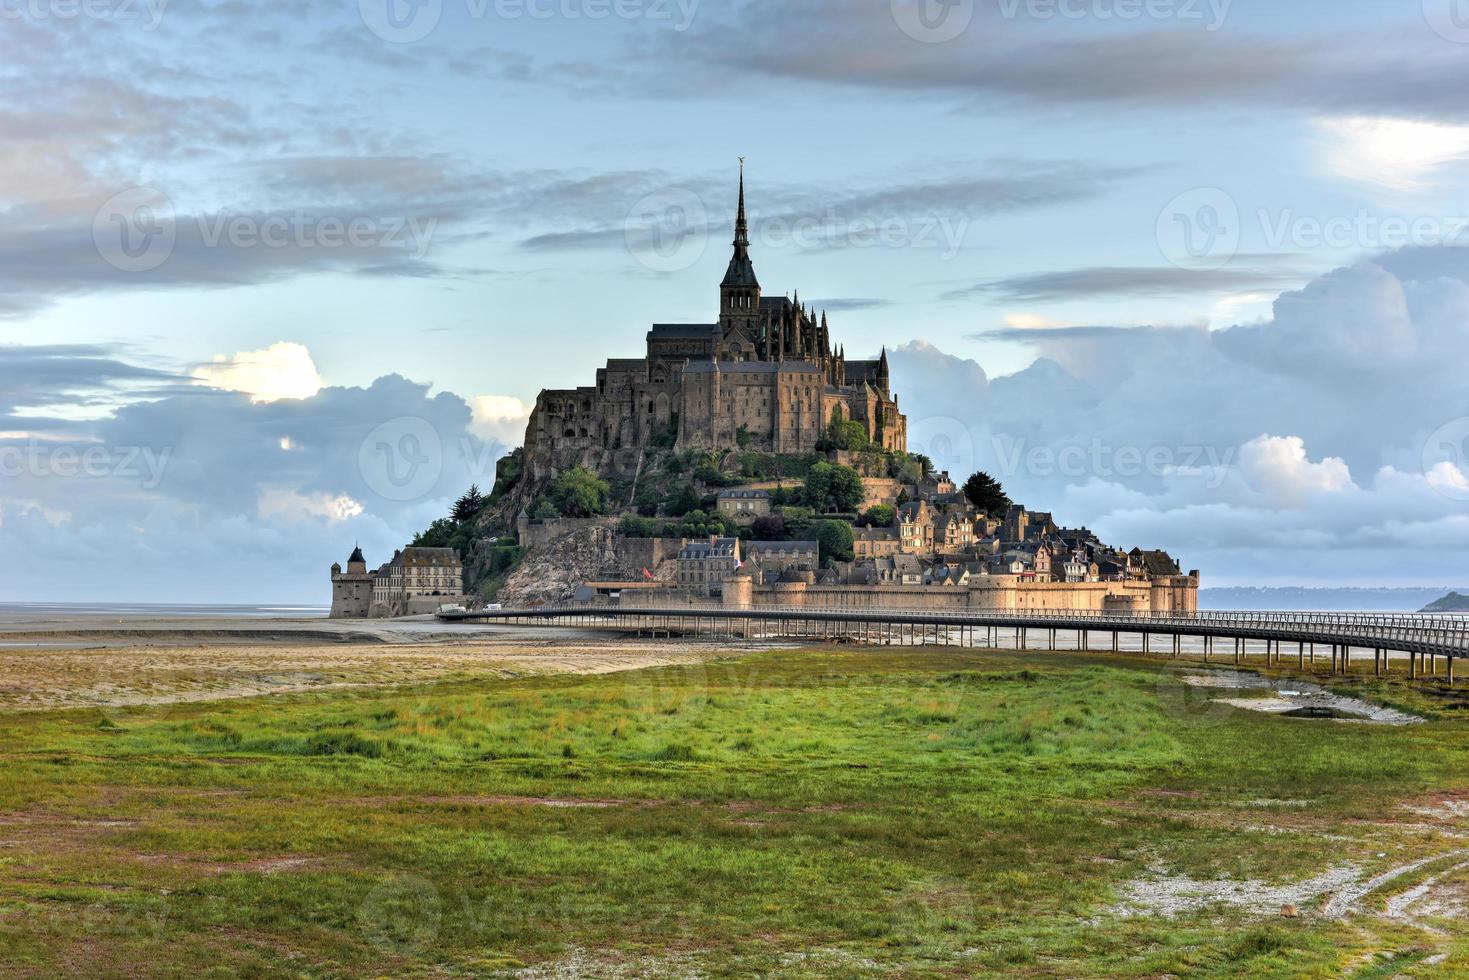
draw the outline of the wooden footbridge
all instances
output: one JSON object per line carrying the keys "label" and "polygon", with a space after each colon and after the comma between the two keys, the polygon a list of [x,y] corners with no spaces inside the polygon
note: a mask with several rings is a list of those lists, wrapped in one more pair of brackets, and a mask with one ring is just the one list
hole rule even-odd
{"label": "wooden footbridge", "polygon": [[[1403,614],[1251,612],[1211,612],[1120,615],[1055,611],[993,612],[867,608],[732,607],[716,605],[649,606],[591,603],[439,614],[442,621],[520,626],[549,626],[626,631],[657,636],[702,636],[759,639],[814,639],[874,645],[950,645],[979,648],[1104,650],[1203,656],[1205,662],[1230,659],[1241,664],[1263,655],[1268,665],[1296,661],[1302,669],[1329,656],[1333,672],[1344,673],[1369,656],[1379,676],[1403,659],[1411,677],[1444,675],[1452,684],[1457,659],[1469,658],[1469,617]],[[1032,645],[1036,636],[1046,645]]]}

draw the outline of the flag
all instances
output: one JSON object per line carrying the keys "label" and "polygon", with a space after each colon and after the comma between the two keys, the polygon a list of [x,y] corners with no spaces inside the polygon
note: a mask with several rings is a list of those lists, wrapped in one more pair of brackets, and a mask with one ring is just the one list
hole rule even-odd
{"label": "flag", "polygon": [[642,571],[644,578],[649,581],[653,581],[654,577],[650,571],[645,567]]}

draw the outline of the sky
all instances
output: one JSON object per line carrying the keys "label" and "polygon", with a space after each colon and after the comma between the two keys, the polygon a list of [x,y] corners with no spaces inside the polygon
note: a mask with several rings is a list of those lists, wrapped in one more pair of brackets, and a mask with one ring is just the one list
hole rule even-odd
{"label": "sky", "polygon": [[746,158],[754,258],[766,295],[793,292],[830,313],[834,339],[858,358],[888,347],[913,446],[957,474],[988,469],[1021,501],[1121,545],[1167,548],[1212,585],[1464,585],[1469,575],[1469,145],[1469,4],[1462,0],[672,0],[222,0],[0,0],[0,555],[0,601],[326,602],[328,566],[360,542],[373,563],[386,559],[519,441],[538,390],[587,384],[605,358],[639,356],[649,323],[712,321],[733,222],[738,157]]}

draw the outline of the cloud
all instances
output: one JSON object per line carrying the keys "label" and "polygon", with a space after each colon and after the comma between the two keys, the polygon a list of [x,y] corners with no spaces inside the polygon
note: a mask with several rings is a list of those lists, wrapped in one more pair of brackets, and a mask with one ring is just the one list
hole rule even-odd
{"label": "cloud", "polygon": [[[0,497],[0,552],[28,557],[0,570],[0,591],[21,600],[67,595],[85,599],[160,601],[328,601],[326,566],[343,559],[357,540],[377,563],[435,519],[472,483],[488,485],[507,446],[474,431],[472,407],[464,399],[397,376],[386,376],[365,387],[326,387],[302,397],[266,401],[192,383],[117,392],[103,417],[57,424],[44,440],[10,421],[0,435],[0,467],[6,490]],[[93,349],[0,347],[0,378],[18,364],[49,362],[50,382],[33,381],[27,397],[43,402],[61,400],[81,385],[175,376],[132,367],[126,357],[99,358]]]}
{"label": "cloud", "polygon": [[1315,126],[1325,139],[1323,163],[1327,172],[1340,178],[1401,191],[1424,190],[1447,165],[1469,161],[1469,125],[1452,124],[1409,118],[1349,116],[1316,119]]}
{"label": "cloud", "polygon": [[1315,494],[1340,492],[1355,487],[1347,464],[1342,459],[1327,459],[1317,463],[1308,459],[1305,442],[1297,437],[1262,436],[1245,444],[1240,451],[1239,461],[1244,477],[1254,487],[1286,506],[1301,506]]}
{"label": "cloud", "polygon": [[884,299],[872,298],[857,298],[839,298],[819,299],[813,302],[816,308],[829,312],[853,312],[865,310],[887,308],[895,305],[893,301]]}
{"label": "cloud", "polygon": [[[641,41],[632,53],[641,60],[640,91],[663,99],[709,94],[738,77],[743,92],[759,78],[868,89],[911,99],[917,92],[949,97],[971,104],[1004,103],[1128,111],[1140,105],[1185,110],[1203,106],[1266,106],[1343,114],[1469,119],[1464,102],[1451,94],[1465,79],[1466,66],[1455,47],[1424,27],[1418,10],[1370,30],[1332,30],[1269,36],[1235,26],[1226,5],[1176,4],[1181,16],[1162,26],[1119,24],[1120,30],[1091,30],[1077,19],[1031,13],[1042,5],[973,4],[974,22],[956,38],[944,44],[917,43],[897,28],[888,3],[853,4],[840,0],[756,0],[702,13],[689,33]],[[1318,6],[1321,22],[1330,22],[1332,7]]]}
{"label": "cloud", "polygon": [[237,353],[231,357],[217,355],[210,364],[198,365],[193,376],[213,387],[247,394],[257,403],[291,399],[308,398],[318,393],[324,385],[308,349],[301,344],[282,341],[262,350]]}
{"label": "cloud", "polygon": [[258,514],[263,518],[284,518],[288,523],[312,519],[322,519],[332,523],[341,523],[363,515],[365,509],[362,504],[344,494],[333,496],[327,493],[303,494],[288,489],[270,488],[262,491],[258,503]]}
{"label": "cloud", "polygon": [[1165,547],[1207,573],[1213,583],[1437,583],[1455,578],[1453,550],[1468,541],[1469,445],[1469,249],[1408,249],[1333,271],[1276,299],[1269,319],[1213,331],[1197,327],[1079,326],[1001,329],[980,336],[1027,345],[1039,359],[1017,374],[991,378],[975,363],[925,345],[903,345],[892,352],[894,383],[909,419],[911,445],[957,473],[986,468],[1022,500],[1071,524],[1087,524],[1118,544]]}
{"label": "cloud", "polygon": [[507,445],[520,445],[523,440],[530,415],[534,406],[512,396],[487,395],[472,397],[470,401],[473,417],[471,428],[477,435]]}
{"label": "cloud", "polygon": [[[1145,172],[1147,168],[1102,166],[1074,160],[1045,161],[999,158],[955,168],[932,167],[936,174],[918,182],[904,176],[879,175],[856,179],[847,189],[829,183],[764,183],[752,174],[751,237],[764,250],[795,249],[813,251],[876,246],[935,249],[950,254],[964,245],[972,222],[983,218],[1042,210],[1101,197],[1118,184]],[[726,241],[734,220],[735,203],[729,174],[706,175],[695,179],[650,173],[616,174],[616,183],[608,186],[606,175],[593,181],[569,181],[545,187],[538,217],[559,226],[521,239],[521,248],[534,251],[641,248],[666,243],[670,237]]]}
{"label": "cloud", "polygon": [[1306,278],[1304,274],[1288,270],[1251,269],[1189,269],[1170,267],[1096,267],[1034,274],[989,281],[941,294],[944,300],[962,300],[981,295],[994,295],[1011,302],[1048,302],[1123,296],[1128,297],[1185,296],[1200,293],[1230,293],[1246,290],[1255,291],[1298,284]]}

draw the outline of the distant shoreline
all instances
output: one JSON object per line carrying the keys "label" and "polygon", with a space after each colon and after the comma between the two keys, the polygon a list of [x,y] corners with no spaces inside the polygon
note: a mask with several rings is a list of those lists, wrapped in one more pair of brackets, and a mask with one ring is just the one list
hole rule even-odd
{"label": "distant shoreline", "polygon": [[1469,591],[1462,587],[1437,586],[1433,587],[1229,587],[1200,589],[1200,609],[1212,611],[1289,611],[1415,613],[1449,593]]}
{"label": "distant shoreline", "polygon": [[66,617],[121,616],[164,617],[285,618],[328,618],[330,611],[329,605],[291,604],[284,603],[270,604],[115,603],[99,602],[0,602],[0,620],[13,617],[58,616]]}

